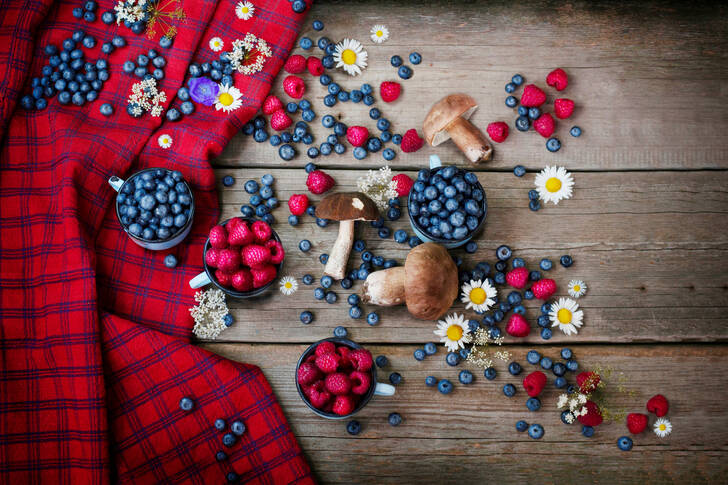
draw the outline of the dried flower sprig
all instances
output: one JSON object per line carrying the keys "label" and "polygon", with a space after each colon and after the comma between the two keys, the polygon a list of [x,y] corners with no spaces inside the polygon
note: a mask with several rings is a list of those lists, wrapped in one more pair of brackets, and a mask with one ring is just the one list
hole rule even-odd
{"label": "dried flower sprig", "polygon": [[210,290],[200,291],[195,294],[195,299],[198,304],[189,310],[195,322],[193,329],[193,333],[199,338],[206,339],[216,339],[223,330],[227,327],[224,322],[224,318],[229,312],[226,302],[224,293],[218,289],[208,289]]}
{"label": "dried flower sprig", "polygon": [[[634,396],[634,391],[627,391],[625,386],[626,378],[622,372],[615,373],[612,367],[604,368],[598,365],[589,374],[580,387],[580,391],[576,394],[571,395],[565,394],[560,395],[557,402],[557,408],[562,409],[568,406],[569,412],[564,419],[571,424],[578,416],[586,414],[588,410],[584,405],[588,401],[595,402],[604,421],[623,421],[626,417],[626,410],[619,408],[615,409],[611,407],[607,398],[607,387],[610,382],[614,381],[616,393]],[[592,392],[582,392],[591,388]]]}
{"label": "dried flower sprig", "polygon": [[116,15],[118,25],[124,22],[136,23],[137,22],[145,22],[147,36],[151,39],[155,37],[156,33],[156,27],[160,25],[163,37],[173,38],[177,32],[177,27],[171,24],[171,20],[186,21],[186,15],[181,6],[181,0],[120,0],[114,8]]}
{"label": "dried flower sprig", "polygon": [[491,345],[501,346],[504,340],[503,336],[496,338],[491,337],[490,332],[482,328],[478,328],[475,332],[472,338],[472,346],[466,360],[485,369],[493,366],[493,357],[505,362],[510,361],[511,353],[505,350],[496,350],[491,356],[490,349]]}
{"label": "dried flower sprig", "polygon": [[232,44],[233,48],[232,51],[226,53],[228,59],[231,63],[232,67],[242,74],[248,75],[252,75],[262,70],[266,60],[272,56],[272,52],[266,41],[257,37],[251,33],[247,33],[243,39],[236,39]]}
{"label": "dried flower sprig", "polygon": [[369,170],[366,176],[357,179],[357,190],[365,194],[374,201],[380,211],[384,211],[387,209],[389,200],[398,197],[397,190],[397,182],[392,180],[392,170],[386,165],[375,172],[375,170]]}
{"label": "dried flower sprig", "polygon": [[132,85],[131,89],[132,93],[128,98],[128,110],[129,114],[135,117],[141,116],[145,111],[149,111],[152,116],[156,117],[160,117],[164,109],[163,103],[167,101],[166,93],[163,91],[158,91],[155,78],[148,78]]}

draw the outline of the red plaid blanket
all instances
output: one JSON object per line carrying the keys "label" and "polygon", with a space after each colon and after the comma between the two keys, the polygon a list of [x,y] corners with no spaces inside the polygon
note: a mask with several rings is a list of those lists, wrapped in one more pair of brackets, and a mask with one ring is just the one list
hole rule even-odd
{"label": "red plaid blanket", "polygon": [[[244,483],[313,483],[312,475],[268,383],[258,368],[225,360],[190,344],[192,321],[188,310],[195,302],[186,281],[201,270],[201,250],[205,234],[218,217],[214,177],[208,162],[258,109],[294,41],[304,16],[295,14],[287,0],[256,0],[253,19],[240,21],[234,13],[236,0],[180,0],[187,22],[170,21],[179,28],[172,49],[160,49],[157,42],[121,26],[76,20],[71,11],[85,2],[0,0],[0,425],[0,483],[80,485],[90,483],[223,483],[228,473],[236,472]],[[211,37],[221,37],[226,48],[248,31],[267,41],[274,52],[263,71],[253,76],[235,75],[235,84],[243,94],[244,106],[228,115],[200,105],[195,113],[176,123],[147,115],[134,119],[125,112],[126,99],[136,78],[122,73],[123,62],[156,47],[168,60],[161,88],[168,94],[168,106],[185,79],[188,63],[217,59],[208,46]],[[114,193],[106,182],[111,175],[125,176],[150,165],[180,170],[193,188],[196,205],[194,228],[184,243],[168,252],[145,251],[123,233],[113,211]],[[111,73],[97,100],[82,107],[60,104],[54,97],[43,111],[25,111],[18,102],[47,60],[42,48],[49,43],[58,46],[78,28],[97,38],[96,47],[84,50],[87,59],[108,58]],[[248,429],[235,446],[226,449],[212,423],[218,418],[243,421]],[[124,35],[128,45],[105,56],[100,46],[116,34]],[[192,397],[196,408],[187,414],[178,407],[181,397]],[[162,258],[172,252],[181,262],[176,269],[165,268]],[[156,141],[162,132],[172,136],[173,146],[165,151]],[[98,107],[108,101],[116,110],[111,117],[102,116]],[[97,15],[114,6],[113,0],[101,0]],[[228,460],[215,461],[218,449],[228,453]]]}

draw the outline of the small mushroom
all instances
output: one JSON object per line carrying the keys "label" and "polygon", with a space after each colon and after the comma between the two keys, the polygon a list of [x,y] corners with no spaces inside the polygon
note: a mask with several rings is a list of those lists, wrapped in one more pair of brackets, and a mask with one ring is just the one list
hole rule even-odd
{"label": "small mushroom", "polygon": [[434,320],[440,317],[449,309],[459,292],[458,270],[450,255],[444,247],[435,243],[426,243],[415,247],[409,253],[403,267],[395,267],[370,273],[362,288],[362,302],[383,306],[393,306],[406,303],[408,311],[416,318],[426,320]]}
{"label": "small mushroom", "polygon": [[340,222],[338,235],[325,266],[324,274],[328,275],[337,280],[341,280],[345,277],[348,258],[353,244],[354,236],[354,221],[369,221],[376,220],[379,216],[379,212],[375,203],[365,194],[357,192],[342,192],[328,195],[317,205],[315,213],[316,217]]}
{"label": "small mushroom", "polygon": [[423,128],[426,140],[432,146],[436,146],[450,139],[461,149],[470,162],[475,163],[489,160],[492,154],[492,149],[484,134],[468,120],[478,107],[476,101],[470,96],[460,93],[445,96],[432,107],[425,119]]}

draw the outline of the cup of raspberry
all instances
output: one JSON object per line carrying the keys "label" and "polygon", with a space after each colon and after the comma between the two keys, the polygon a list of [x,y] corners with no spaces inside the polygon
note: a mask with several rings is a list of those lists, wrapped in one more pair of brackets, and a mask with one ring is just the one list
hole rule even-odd
{"label": "cup of raspberry", "polygon": [[376,381],[376,371],[371,353],[353,341],[343,338],[327,338],[314,343],[301,355],[296,368],[296,386],[300,397],[313,412],[322,417],[329,419],[344,419],[360,411],[371,400],[374,395],[391,396],[395,394],[395,387]]}
{"label": "cup of raspberry", "polygon": [[215,226],[211,229],[204,247],[203,260],[205,271],[188,282],[192,288],[199,288],[211,283],[228,295],[237,298],[248,298],[260,295],[271,285],[280,272],[285,254],[279,237],[265,221],[241,217],[234,217]]}

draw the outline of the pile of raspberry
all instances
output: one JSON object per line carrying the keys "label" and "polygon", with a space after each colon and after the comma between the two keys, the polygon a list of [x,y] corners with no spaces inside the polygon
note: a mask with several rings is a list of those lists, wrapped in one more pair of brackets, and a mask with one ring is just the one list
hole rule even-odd
{"label": "pile of raspberry", "polygon": [[263,221],[257,221],[250,223],[241,217],[231,218],[225,225],[216,225],[210,230],[209,237],[210,246],[205,253],[205,263],[210,268],[214,268],[214,278],[221,286],[241,292],[245,292],[265,286],[277,277],[277,266],[284,261],[285,253],[281,243],[273,238],[273,232],[269,224]]}
{"label": "pile of raspberry", "polygon": [[373,380],[372,375],[373,358],[370,352],[364,348],[353,349],[345,345],[338,345],[329,340],[319,343],[314,351],[302,362],[297,371],[297,380],[308,402],[317,409],[327,413],[331,413],[341,416],[349,415],[355,410],[361,398],[369,392]]}

